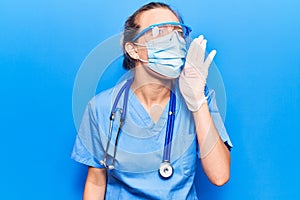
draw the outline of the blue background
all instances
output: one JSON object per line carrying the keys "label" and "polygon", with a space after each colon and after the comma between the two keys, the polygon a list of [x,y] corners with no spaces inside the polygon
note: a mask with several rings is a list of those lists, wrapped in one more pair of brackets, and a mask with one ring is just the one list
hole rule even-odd
{"label": "blue background", "polygon": [[[122,1],[113,0],[107,1],[84,0],[62,1],[55,0],[35,1],[0,0],[0,89],[1,99],[0,126],[1,178],[0,189],[1,199],[81,199],[86,170],[87,168],[69,159],[76,133],[72,113],[72,91],[77,72],[82,62],[92,49],[105,39],[121,31],[124,22],[128,16],[147,1],[138,0]],[[231,180],[224,186],[219,188],[210,184],[200,170],[197,185],[200,199],[300,199],[298,186],[300,177],[299,150],[299,141],[300,137],[298,128],[300,108],[299,104],[300,90],[300,3],[296,0],[246,0],[178,1],[164,1],[170,3],[182,13],[186,23],[193,27],[194,36],[204,33],[209,42],[209,48],[216,48],[218,52],[215,61],[221,73],[226,88],[227,100],[226,126],[233,142]]]}

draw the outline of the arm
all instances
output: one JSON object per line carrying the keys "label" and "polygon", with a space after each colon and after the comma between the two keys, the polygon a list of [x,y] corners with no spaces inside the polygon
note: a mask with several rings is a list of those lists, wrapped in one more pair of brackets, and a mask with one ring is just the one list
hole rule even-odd
{"label": "arm", "polygon": [[204,171],[211,182],[216,185],[220,186],[224,184],[229,180],[230,174],[230,155],[228,149],[221,139],[210,114],[209,109],[207,103],[204,103],[198,111],[192,113],[195,121],[196,131],[201,158],[201,161]]}
{"label": "arm", "polygon": [[208,70],[216,52],[215,50],[211,51],[205,59],[206,45],[207,42],[202,35],[195,39],[194,39],[190,46],[187,54],[184,68],[179,78],[179,86],[188,108],[193,114],[200,153],[203,168],[210,181],[214,184],[220,186],[224,184],[228,181],[230,172],[230,157],[229,152],[226,146],[222,141],[212,119],[207,103],[207,99],[205,96],[204,91],[208,74]]}
{"label": "arm", "polygon": [[85,186],[84,191],[83,200],[99,200],[104,199],[105,195],[106,185],[106,169],[102,169],[91,167],[89,167]]}

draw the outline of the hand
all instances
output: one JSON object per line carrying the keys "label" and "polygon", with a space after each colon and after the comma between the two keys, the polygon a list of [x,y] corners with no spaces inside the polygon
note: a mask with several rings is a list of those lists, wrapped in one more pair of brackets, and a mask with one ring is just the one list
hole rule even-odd
{"label": "hand", "polygon": [[179,87],[182,94],[186,102],[187,106],[190,111],[194,112],[199,110],[202,104],[206,102],[206,98],[204,92],[204,88],[206,84],[207,74],[208,76],[208,70],[214,57],[216,54],[216,50],[212,50],[208,55],[206,59],[205,58],[206,46],[207,40],[204,39],[203,34],[193,40],[187,53],[185,65],[180,75],[179,80]]}

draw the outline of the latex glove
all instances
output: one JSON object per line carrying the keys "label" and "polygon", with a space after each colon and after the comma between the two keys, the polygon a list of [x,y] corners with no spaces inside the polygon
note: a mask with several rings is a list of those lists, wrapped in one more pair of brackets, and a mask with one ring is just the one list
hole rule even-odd
{"label": "latex glove", "polygon": [[186,102],[187,106],[190,111],[194,112],[199,110],[202,104],[207,102],[204,92],[204,90],[208,73],[208,70],[214,57],[216,54],[216,50],[212,50],[208,55],[206,59],[205,58],[206,46],[207,40],[204,39],[203,34],[193,40],[187,53],[185,65],[180,75],[179,80],[179,87],[182,94]]}

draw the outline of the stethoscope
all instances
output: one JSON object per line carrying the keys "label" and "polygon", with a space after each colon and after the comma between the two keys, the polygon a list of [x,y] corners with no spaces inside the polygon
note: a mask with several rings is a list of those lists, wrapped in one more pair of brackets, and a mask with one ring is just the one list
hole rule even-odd
{"label": "stethoscope", "polygon": [[[113,171],[116,158],[116,150],[119,138],[120,133],[125,120],[129,93],[130,87],[133,79],[129,79],[121,88],[118,93],[113,104],[110,116],[110,124],[108,138],[103,160],[100,161],[100,164]],[[169,106],[167,123],[165,140],[164,145],[164,149],[162,162],[159,167],[158,171],[160,176],[165,179],[170,178],[173,174],[174,170],[170,162],[170,158],[173,132],[175,116],[176,102],[176,97],[174,93],[171,88],[170,93],[170,99]],[[121,115],[120,118],[120,124],[116,136],[114,149],[113,158],[111,164],[107,164],[108,151],[111,138],[112,134],[113,124],[117,110],[117,105],[123,93],[124,93],[124,96],[122,109],[119,110]]]}

